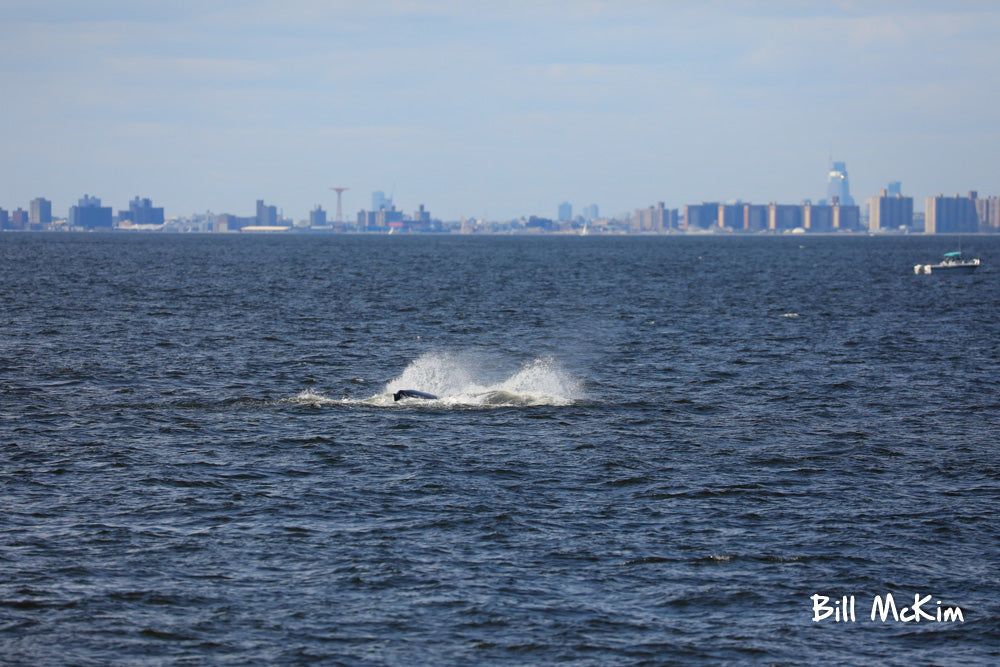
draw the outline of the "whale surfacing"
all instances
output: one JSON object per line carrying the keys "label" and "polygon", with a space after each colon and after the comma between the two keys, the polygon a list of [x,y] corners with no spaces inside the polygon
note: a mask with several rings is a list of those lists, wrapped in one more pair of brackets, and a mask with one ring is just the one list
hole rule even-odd
{"label": "whale surfacing", "polygon": [[393,394],[394,401],[397,402],[404,398],[413,398],[429,400],[434,400],[438,398],[437,396],[427,393],[413,390],[404,389],[398,391]]}

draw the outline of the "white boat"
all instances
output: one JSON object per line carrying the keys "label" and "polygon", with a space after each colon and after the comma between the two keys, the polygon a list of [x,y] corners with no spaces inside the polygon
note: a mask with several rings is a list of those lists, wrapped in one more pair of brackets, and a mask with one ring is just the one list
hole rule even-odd
{"label": "white boat", "polygon": [[965,256],[961,251],[947,252],[937,264],[918,264],[914,266],[914,270],[915,274],[930,274],[934,272],[965,273],[972,273],[979,267],[981,262],[979,258],[973,258]]}

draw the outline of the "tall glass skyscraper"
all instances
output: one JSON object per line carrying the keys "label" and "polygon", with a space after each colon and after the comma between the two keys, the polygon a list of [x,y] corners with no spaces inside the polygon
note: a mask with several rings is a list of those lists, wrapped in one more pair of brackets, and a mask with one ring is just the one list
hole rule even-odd
{"label": "tall glass skyscraper", "polygon": [[849,181],[845,162],[833,162],[832,167],[829,173],[827,188],[827,199],[831,205],[836,197],[841,205],[853,206],[855,203],[849,192]]}
{"label": "tall glass skyscraper", "polygon": [[391,197],[387,197],[383,191],[376,191],[372,193],[372,211],[376,212],[383,208],[387,209],[391,208],[393,203]]}
{"label": "tall glass skyscraper", "polygon": [[561,222],[568,222],[572,220],[572,205],[568,202],[562,202],[558,207],[558,220]]}

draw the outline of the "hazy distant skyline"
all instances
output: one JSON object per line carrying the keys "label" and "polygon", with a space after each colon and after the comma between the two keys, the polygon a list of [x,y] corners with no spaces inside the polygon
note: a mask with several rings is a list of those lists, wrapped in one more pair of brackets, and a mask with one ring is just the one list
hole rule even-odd
{"label": "hazy distant skyline", "polygon": [[138,194],[175,216],[207,211],[251,215],[259,198],[300,220],[318,203],[335,216],[336,196],[329,186],[351,187],[343,196],[345,219],[370,206],[372,191],[383,190],[407,213],[423,203],[436,218],[556,216],[558,204],[568,200],[576,213],[593,202],[607,216],[664,201],[670,208],[703,201],[797,202],[824,198],[830,159],[847,163],[853,197],[860,203],[897,179],[920,211],[926,196],[979,190],[981,195],[1000,195],[1000,127],[1000,4],[992,2],[661,2],[637,0],[435,1],[208,0],[201,2],[7,0],[0,5],[0,86],[4,92],[0,205],[10,210],[42,195],[53,202],[53,214],[62,215],[86,193],[119,210]]}

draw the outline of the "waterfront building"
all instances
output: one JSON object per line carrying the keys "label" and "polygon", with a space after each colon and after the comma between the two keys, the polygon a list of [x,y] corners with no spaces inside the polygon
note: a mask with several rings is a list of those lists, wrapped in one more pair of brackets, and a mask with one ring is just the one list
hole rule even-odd
{"label": "waterfront building", "polygon": [[29,211],[30,209],[29,223],[33,225],[40,225],[52,223],[51,206],[51,202],[43,198],[36,198],[30,202]]}
{"label": "waterfront building", "polygon": [[28,229],[29,223],[29,213],[19,207],[11,213],[10,220],[11,229],[24,230]]}
{"label": "waterfront building", "polygon": [[771,231],[789,231],[802,226],[802,208],[797,205],[780,205],[773,202],[768,205],[768,216],[767,229]]}
{"label": "waterfront building", "polygon": [[828,203],[832,204],[835,200],[840,202],[843,205],[853,206],[855,203],[850,194],[849,187],[849,181],[845,162],[834,162],[828,174],[827,193]]}
{"label": "waterfront building", "polygon": [[393,203],[391,198],[388,198],[383,191],[376,191],[372,193],[372,205],[371,210],[376,212],[383,208],[387,208],[391,207]]}
{"label": "waterfront building", "polygon": [[[873,233],[911,227],[913,223],[913,197],[904,197],[899,191],[899,183],[890,184],[890,188],[881,190],[880,195],[869,200],[869,231]],[[897,186],[893,195],[893,185]]]}
{"label": "waterfront building", "polygon": [[976,207],[977,194],[974,190],[966,197],[959,196],[949,197],[940,194],[926,199],[925,218],[925,233],[931,234],[952,233],[976,233],[980,225]]}
{"label": "waterfront building", "polygon": [[256,205],[256,226],[270,227],[277,226],[277,210],[276,206],[270,205],[265,205],[263,200],[257,200]]}
{"label": "waterfront building", "polygon": [[558,222],[570,222],[572,219],[572,205],[568,202],[562,202],[558,207]]}
{"label": "waterfront building", "polygon": [[257,217],[243,217],[230,214],[220,214],[216,219],[214,229],[217,232],[227,232],[238,231],[244,228],[257,225]]}
{"label": "waterfront building", "polygon": [[815,232],[829,232],[833,230],[834,226],[834,207],[829,205],[819,204],[813,204],[810,202],[805,202],[802,206],[802,226],[805,230]]}
{"label": "waterfront building", "polygon": [[13,211],[0,210],[0,229],[15,230],[23,230],[28,228],[29,215],[19,207]]}
{"label": "waterfront building", "polygon": [[358,231],[366,231],[375,226],[375,212],[362,210],[357,213],[356,223]]}
{"label": "waterfront building", "polygon": [[165,223],[164,211],[163,207],[154,207],[150,199],[136,197],[129,204],[129,209],[126,211],[119,211],[118,218],[120,224],[123,222],[129,222],[136,225],[161,225]]}
{"label": "waterfront building", "polygon": [[310,227],[327,227],[327,215],[325,210],[321,206],[317,204],[314,210],[310,211],[309,223]]}
{"label": "waterfront building", "polygon": [[24,230],[28,229],[30,222],[29,212],[23,210],[23,209],[19,207],[11,213],[11,226],[13,229]]}
{"label": "waterfront building", "polygon": [[76,206],[71,207],[69,213],[69,225],[74,228],[93,229],[110,229],[112,225],[112,207],[102,207],[100,198],[85,195],[78,202]]}
{"label": "waterfront building", "polygon": [[384,207],[373,211],[359,211],[357,218],[357,225],[358,231],[368,231],[388,229],[392,223],[399,223],[403,222],[403,212],[398,210],[391,203],[388,208]]}
{"label": "waterfront building", "polygon": [[637,233],[664,233],[676,228],[677,224],[678,213],[676,209],[667,209],[662,201],[655,206],[651,206],[645,209],[636,209],[630,231]]}
{"label": "waterfront building", "polygon": [[684,226],[685,230],[702,229],[708,229],[718,224],[719,202],[711,202],[698,205],[685,205]]}
{"label": "waterfront building", "polygon": [[403,221],[403,213],[395,208],[394,203],[388,208],[383,207],[376,212],[375,221],[375,227],[381,229],[388,229],[392,223],[399,223]]}
{"label": "waterfront building", "polygon": [[996,232],[1000,230],[1000,197],[995,196],[982,199],[976,198],[975,203],[980,231]]}
{"label": "waterfront building", "polygon": [[426,210],[424,205],[420,204],[417,211],[415,211],[412,217],[413,225],[418,227],[425,228],[429,227],[431,222],[431,216],[430,212]]}
{"label": "waterfront building", "polygon": [[744,228],[744,205],[738,202],[737,203],[719,204],[717,215],[717,224],[720,229],[737,230],[742,231]]}
{"label": "waterfront building", "polygon": [[742,230],[755,232],[764,230],[767,226],[769,207],[765,205],[743,204]]}
{"label": "waterfront building", "polygon": [[846,205],[838,201],[834,201],[832,205],[832,227],[834,231],[857,231],[861,229],[861,222],[860,207],[852,204]]}

